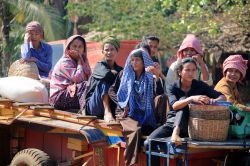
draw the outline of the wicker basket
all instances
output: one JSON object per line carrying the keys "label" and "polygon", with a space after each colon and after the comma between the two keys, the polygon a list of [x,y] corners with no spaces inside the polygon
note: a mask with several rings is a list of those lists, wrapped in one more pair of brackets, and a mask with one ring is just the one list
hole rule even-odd
{"label": "wicker basket", "polygon": [[22,76],[32,78],[38,80],[39,78],[39,72],[37,66],[34,62],[24,62],[22,63],[18,60],[16,61],[11,65],[9,69],[8,76]]}
{"label": "wicker basket", "polygon": [[203,141],[223,141],[227,139],[229,125],[230,119],[230,113],[228,108],[223,106],[202,105],[191,105],[190,108],[189,124],[188,128],[189,136],[192,139]]}

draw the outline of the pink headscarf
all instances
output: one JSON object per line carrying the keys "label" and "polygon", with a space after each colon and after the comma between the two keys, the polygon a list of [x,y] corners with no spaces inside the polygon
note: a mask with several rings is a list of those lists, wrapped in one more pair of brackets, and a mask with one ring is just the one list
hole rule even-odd
{"label": "pink headscarf", "polygon": [[203,56],[203,53],[200,41],[198,40],[194,34],[187,34],[187,35],[183,41],[178,51],[177,52],[177,57],[180,58],[181,58],[181,53],[184,49],[188,48],[192,48],[196,50],[196,52],[202,56]]}
{"label": "pink headscarf", "polygon": [[242,75],[241,80],[245,77],[246,73],[248,60],[244,60],[241,55],[231,55],[224,61],[223,66],[223,73],[225,77],[226,70],[230,68],[233,68],[239,70]]}
{"label": "pink headscarf", "polygon": [[38,33],[42,35],[44,34],[43,28],[42,27],[40,23],[36,21],[31,21],[31,22],[27,24],[26,29],[26,33],[28,33],[30,31],[36,31],[36,33]]}

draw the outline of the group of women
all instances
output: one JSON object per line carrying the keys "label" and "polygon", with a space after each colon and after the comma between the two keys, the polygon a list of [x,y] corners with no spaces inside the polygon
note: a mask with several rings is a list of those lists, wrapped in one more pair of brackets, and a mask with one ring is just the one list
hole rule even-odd
{"label": "group of women", "polygon": [[[244,60],[241,55],[232,55],[227,58],[223,64],[223,72],[224,76],[214,89],[209,85],[212,85],[212,78],[205,63],[200,41],[192,34],[188,34],[184,40],[177,53],[178,60],[172,64],[166,77],[162,74],[159,64],[154,57],[155,47],[158,47],[159,42],[159,38],[152,36],[146,36],[140,45],[130,53],[123,68],[116,63],[120,46],[119,42],[115,37],[111,36],[106,37],[103,41],[102,48],[103,60],[97,63],[92,73],[88,64],[86,41],[82,36],[78,35],[71,36],[67,41],[66,47],[63,55],[54,68],[51,76],[50,87],[50,104],[58,109],[65,110],[73,109],[80,110],[87,115],[93,115],[108,122],[119,120],[123,128],[123,133],[127,142],[127,146],[125,152],[125,159],[126,165],[134,165],[137,161],[139,148],[142,133],[150,135],[145,142],[146,145],[149,139],[171,137],[172,142],[177,142],[181,141],[181,137],[188,137],[187,131],[189,111],[188,105],[191,103],[204,104],[210,104],[220,100],[227,100],[245,111],[249,111],[250,107],[243,105],[237,86],[240,81],[244,79],[247,67],[247,60]],[[21,47],[28,47],[25,52],[31,52],[25,56],[22,52],[22,59],[25,61],[33,61],[37,63],[42,75],[46,75],[41,67],[40,58],[36,55],[47,56],[44,54],[38,54],[40,50],[47,47],[42,41],[37,49],[35,46],[35,41],[31,36],[38,35],[44,36],[41,29],[37,24],[27,25],[26,32],[30,39]],[[167,114],[167,122],[157,127],[157,119],[155,118],[154,99],[158,95],[164,95],[168,96],[170,110]],[[155,166],[159,160],[156,156],[152,161]],[[49,53],[46,59],[51,59]]]}

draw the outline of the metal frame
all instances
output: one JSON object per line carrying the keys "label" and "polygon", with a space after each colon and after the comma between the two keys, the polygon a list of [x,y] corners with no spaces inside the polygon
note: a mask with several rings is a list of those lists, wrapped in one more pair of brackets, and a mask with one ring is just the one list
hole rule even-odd
{"label": "metal frame", "polygon": [[[183,156],[184,166],[188,166],[188,152],[187,141],[183,141],[181,146],[176,146],[172,141],[171,143],[170,138],[160,138],[158,139],[149,139],[149,141],[148,150],[146,151],[148,163],[149,166],[151,166],[151,156],[157,156],[162,157],[167,159],[164,161],[164,165],[169,166],[170,164],[170,159],[172,159],[176,158],[176,164],[177,166],[181,166],[182,164],[182,159],[179,158],[179,156]],[[163,153],[159,151],[158,152],[152,151],[152,142],[165,143],[164,151]]]}

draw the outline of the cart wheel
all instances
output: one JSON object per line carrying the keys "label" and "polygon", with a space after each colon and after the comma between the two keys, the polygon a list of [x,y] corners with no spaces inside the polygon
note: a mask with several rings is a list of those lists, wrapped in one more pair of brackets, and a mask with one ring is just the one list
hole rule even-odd
{"label": "cart wheel", "polygon": [[10,165],[11,166],[54,166],[55,164],[46,153],[38,149],[30,148],[29,149],[25,149],[17,153],[14,157]]}

